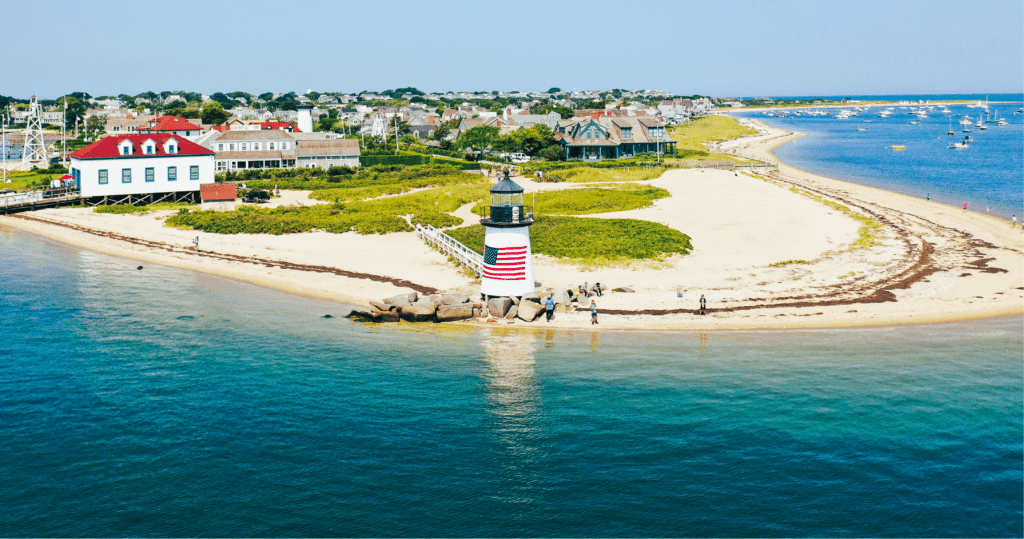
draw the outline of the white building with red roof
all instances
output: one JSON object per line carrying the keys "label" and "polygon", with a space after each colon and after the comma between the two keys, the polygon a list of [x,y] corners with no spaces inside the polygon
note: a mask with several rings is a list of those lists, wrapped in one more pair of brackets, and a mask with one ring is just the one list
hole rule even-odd
{"label": "white building with red roof", "polygon": [[150,120],[148,126],[136,129],[140,133],[156,133],[171,134],[186,138],[193,140],[202,134],[202,128],[190,122],[184,118],[169,116],[162,116]]}
{"label": "white building with red roof", "polygon": [[133,197],[147,198],[151,201],[166,199],[180,200],[186,198],[197,201],[201,184],[214,184],[214,152],[177,135],[164,133],[144,133],[105,137],[71,154],[70,159],[71,174],[79,186],[83,198],[102,197],[126,197],[130,203]]}

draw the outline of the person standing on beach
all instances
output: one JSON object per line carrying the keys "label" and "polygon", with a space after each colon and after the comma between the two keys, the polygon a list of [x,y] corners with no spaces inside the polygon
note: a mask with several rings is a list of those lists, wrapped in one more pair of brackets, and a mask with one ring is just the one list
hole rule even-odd
{"label": "person standing on beach", "polygon": [[707,314],[706,310],[706,306],[707,304],[705,296],[702,294],[699,300],[700,306],[699,314],[701,315],[705,315]]}
{"label": "person standing on beach", "polygon": [[597,313],[596,301],[592,301],[590,306],[592,325],[594,325],[598,324]]}
{"label": "person standing on beach", "polygon": [[199,246],[198,248],[199,242],[199,236],[195,237],[193,241],[194,247],[197,252],[199,251]]}
{"label": "person standing on beach", "polygon": [[[1012,218],[1011,228],[1015,228],[1017,221],[1015,214],[1014,214]],[[1021,226],[1024,227],[1024,225]]]}
{"label": "person standing on beach", "polygon": [[989,206],[986,206],[986,214],[990,214],[990,210]]}
{"label": "person standing on beach", "polygon": [[965,200],[963,203],[963,209],[966,210],[968,209],[968,204]]}
{"label": "person standing on beach", "polygon": [[547,297],[545,302],[546,314],[546,321],[549,322],[552,320],[554,312],[554,303],[551,297]]}

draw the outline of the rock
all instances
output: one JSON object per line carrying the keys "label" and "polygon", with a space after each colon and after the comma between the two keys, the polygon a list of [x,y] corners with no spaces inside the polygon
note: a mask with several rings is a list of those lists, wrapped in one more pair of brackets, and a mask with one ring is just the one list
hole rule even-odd
{"label": "rock", "polygon": [[439,307],[436,313],[437,320],[443,322],[447,321],[462,320],[473,318],[475,309],[474,310],[469,304],[461,304],[459,305],[443,305]]}
{"label": "rock", "polygon": [[483,308],[483,304],[481,302],[477,301],[472,303],[472,306],[477,309],[481,309]]}
{"label": "rock", "polygon": [[474,319],[475,318],[481,318],[483,315],[483,310],[481,307],[475,306],[472,309]]}
{"label": "rock", "polygon": [[556,304],[554,311],[556,314],[560,314],[568,312],[568,307],[564,304]]}
{"label": "rock", "polygon": [[376,322],[380,322],[382,313],[363,309],[357,309],[359,310],[354,310],[350,313],[349,317],[354,317],[369,321]]}
{"label": "rock", "polygon": [[532,301],[539,304],[541,300],[540,301],[540,296],[535,292],[524,295],[521,299],[523,300],[530,301]]}
{"label": "rock", "polygon": [[556,305],[565,305],[569,303],[570,299],[568,293],[564,290],[557,290],[553,292],[552,297],[553,300]]}
{"label": "rock", "polygon": [[513,296],[513,297],[510,298],[515,306],[518,306],[520,302],[519,298]]}
{"label": "rock", "polygon": [[517,316],[524,321],[531,322],[536,319],[543,309],[539,303],[535,303],[532,301],[521,301],[517,311]]}
{"label": "rock", "polygon": [[380,312],[380,322],[400,322],[400,313],[397,309],[392,311]]}
{"label": "rock", "polygon": [[327,314],[323,316],[321,317],[325,319],[330,319],[334,318],[334,316],[329,314]]}
{"label": "rock", "polygon": [[502,318],[513,304],[511,299],[507,297],[499,297],[488,300],[487,309],[490,315],[496,318]]}
{"label": "rock", "polygon": [[518,307],[517,305],[513,305],[508,311],[505,316],[505,319],[510,319],[508,320],[514,319],[517,315],[518,311]]}
{"label": "rock", "polygon": [[138,265],[137,270],[143,270],[143,266],[139,266]]}
{"label": "rock", "polygon": [[450,294],[445,294],[441,296],[440,305],[460,305],[466,303],[470,301],[469,297],[463,294],[457,294],[454,293]]}
{"label": "rock", "polygon": [[418,295],[415,291],[407,294],[402,294],[384,299],[382,303],[389,305],[405,306],[417,301]]}
{"label": "rock", "polygon": [[615,288],[611,291],[615,292],[628,293],[635,293],[635,290],[629,287],[617,287],[619,288]]}
{"label": "rock", "polygon": [[436,310],[436,306],[430,302],[416,302],[409,306],[402,309],[401,318],[407,321],[414,322],[428,321],[434,319]]}
{"label": "rock", "polygon": [[363,313],[369,313],[370,311],[366,309],[360,308],[351,310],[348,315],[344,316],[347,318],[361,318]]}
{"label": "rock", "polygon": [[372,307],[379,311],[386,312],[391,311],[396,309],[398,307],[395,305],[391,305],[371,300],[369,302]]}

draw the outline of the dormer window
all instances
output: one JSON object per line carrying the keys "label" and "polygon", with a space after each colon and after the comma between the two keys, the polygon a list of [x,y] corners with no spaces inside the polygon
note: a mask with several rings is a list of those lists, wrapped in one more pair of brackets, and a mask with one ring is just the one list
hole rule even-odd
{"label": "dormer window", "polygon": [[164,150],[166,154],[174,154],[178,153],[178,145],[175,139],[171,138],[164,143]]}
{"label": "dormer window", "polygon": [[132,143],[126,140],[120,144],[120,155],[125,156],[132,155]]}

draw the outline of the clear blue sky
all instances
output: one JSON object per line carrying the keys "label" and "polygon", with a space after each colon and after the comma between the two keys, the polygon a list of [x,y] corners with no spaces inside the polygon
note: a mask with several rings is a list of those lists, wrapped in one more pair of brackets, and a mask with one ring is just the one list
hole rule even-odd
{"label": "clear blue sky", "polygon": [[98,95],[168,90],[278,92],[383,90],[411,85],[425,91],[587,89],[623,88],[666,89],[677,93],[723,96],[1021,92],[1024,88],[1024,4],[1021,0],[804,2],[650,0],[646,2],[572,1],[473,2],[460,0],[375,2],[249,1],[91,3],[13,0],[4,4],[0,43],[7,54],[0,89],[2,95],[54,97],[76,90]]}

